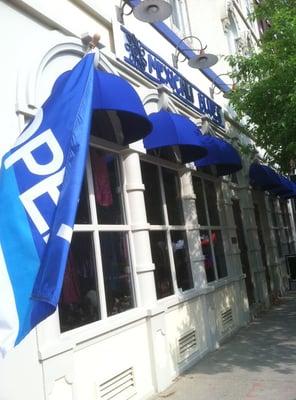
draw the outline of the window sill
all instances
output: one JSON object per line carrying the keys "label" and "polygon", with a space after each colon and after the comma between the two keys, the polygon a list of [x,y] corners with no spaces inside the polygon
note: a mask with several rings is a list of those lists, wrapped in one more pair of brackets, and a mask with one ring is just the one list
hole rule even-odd
{"label": "window sill", "polygon": [[213,288],[213,290],[219,289],[223,287],[239,281],[244,280],[246,276],[245,274],[243,274],[233,277],[227,277],[220,280],[209,283],[209,286]]}
{"label": "window sill", "polygon": [[76,348],[82,348],[103,340],[106,338],[106,334],[111,335],[115,331],[126,328],[127,326],[145,318],[147,315],[146,309],[140,308],[136,308],[131,310],[112,316],[105,320],[100,320],[77,328],[67,332],[61,333],[47,345],[45,344],[39,346],[39,360],[43,361],[68,351],[72,351]]}
{"label": "window sill", "polygon": [[240,276],[229,278],[216,282],[211,283],[207,287],[200,289],[194,289],[176,294],[166,298],[158,300],[156,306],[148,309],[140,308],[136,308],[108,318],[109,319],[94,322],[56,336],[55,340],[50,339],[48,343],[40,344],[39,351],[39,360],[43,361],[67,352],[87,347],[95,343],[105,340],[107,335],[109,336],[118,333],[118,330],[128,329],[128,326],[150,317],[166,312],[166,310],[177,307],[182,304],[193,300],[201,296],[212,293],[217,289],[228,285],[234,282],[245,279],[245,274]]}

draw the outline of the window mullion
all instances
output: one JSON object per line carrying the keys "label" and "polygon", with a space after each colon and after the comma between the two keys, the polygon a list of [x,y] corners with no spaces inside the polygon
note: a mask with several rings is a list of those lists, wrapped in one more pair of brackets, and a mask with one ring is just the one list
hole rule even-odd
{"label": "window mullion", "polygon": [[[100,303],[100,310],[102,319],[107,319],[107,311],[105,290],[103,269],[102,264],[102,259],[100,245],[99,234],[96,228],[93,233],[93,237],[95,256],[97,277],[98,295]],[[87,165],[86,166],[87,179],[89,194],[89,199],[91,219],[92,224],[96,226],[98,225],[98,221],[96,204],[95,197],[92,172],[90,158],[90,153],[88,153]]]}
{"label": "window mullion", "polygon": [[159,176],[160,188],[162,200],[162,204],[164,220],[165,225],[168,226],[169,224],[168,213],[166,199],[164,187],[162,172],[162,168],[158,166],[158,172]]}
{"label": "window mullion", "polygon": [[168,249],[172,279],[173,284],[174,292],[177,293],[178,289],[176,272],[172,247],[172,243],[170,234],[170,230],[169,223],[167,206],[164,186],[162,173],[162,169],[159,165],[158,168],[160,186],[162,201],[163,212],[164,216],[164,220],[166,228],[166,238],[168,245]]}
{"label": "window mullion", "polygon": [[174,291],[176,293],[178,292],[178,288],[176,271],[174,259],[172,242],[171,237],[170,231],[169,227],[166,231],[166,238],[168,245],[168,251],[169,255],[170,265],[171,272],[173,285]]}
{"label": "window mullion", "polygon": [[[131,229],[132,220],[130,206],[128,196],[126,189],[126,177],[124,173],[122,179],[123,187],[122,191],[123,197],[123,202],[128,230],[127,229],[129,248],[129,256],[131,265],[130,267],[132,276],[132,280],[131,280],[134,298],[136,307],[141,304],[141,300],[140,296],[141,296],[139,285],[136,268],[136,255],[134,246],[133,235]],[[122,157],[120,157],[120,167],[121,171],[120,172],[124,171],[124,165]]]}
{"label": "window mullion", "polygon": [[101,250],[99,236],[99,232],[94,230],[93,234],[94,244],[95,253],[95,257],[97,269],[97,279],[98,293],[100,301],[100,305],[101,317],[102,319],[106,319],[108,316],[107,312],[106,297],[104,279]]}

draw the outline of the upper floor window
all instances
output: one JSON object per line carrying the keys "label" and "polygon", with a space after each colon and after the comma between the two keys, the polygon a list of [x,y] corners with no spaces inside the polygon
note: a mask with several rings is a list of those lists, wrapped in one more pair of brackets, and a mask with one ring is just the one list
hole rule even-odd
{"label": "upper floor window", "polygon": [[189,21],[188,17],[186,1],[184,0],[168,0],[172,7],[172,14],[169,21],[171,28],[181,37],[183,37],[189,34],[190,34],[189,29]]}
{"label": "upper floor window", "polygon": [[238,44],[240,36],[239,33],[238,27],[233,14],[229,10],[228,17],[228,26],[226,35],[229,49],[229,53],[234,56],[238,51]]}

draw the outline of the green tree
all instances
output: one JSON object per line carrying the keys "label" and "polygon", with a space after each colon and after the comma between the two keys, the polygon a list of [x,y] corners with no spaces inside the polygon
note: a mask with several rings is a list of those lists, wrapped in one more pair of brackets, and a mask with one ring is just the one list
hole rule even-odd
{"label": "green tree", "polygon": [[266,20],[270,22],[270,26],[261,37],[259,49],[251,53],[248,57],[240,56],[229,56],[228,60],[233,70],[232,76],[237,85],[237,89],[233,91],[230,97],[231,104],[240,118],[246,115],[246,125],[256,143],[267,151],[269,161],[279,164],[283,172],[291,172],[296,166],[296,0],[263,0],[254,13],[254,18],[261,20]]}

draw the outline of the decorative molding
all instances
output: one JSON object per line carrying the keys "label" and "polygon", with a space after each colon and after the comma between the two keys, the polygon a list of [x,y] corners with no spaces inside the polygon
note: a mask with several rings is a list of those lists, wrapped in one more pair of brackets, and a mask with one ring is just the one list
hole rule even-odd
{"label": "decorative molding", "polygon": [[[49,31],[46,35],[40,47],[34,53],[33,57],[23,57],[18,75],[16,99],[17,108],[15,112],[23,112],[31,110],[31,114],[34,114],[36,109],[37,109],[41,106],[37,99],[38,88],[42,79],[43,72],[48,65],[58,57],[66,54],[77,56],[77,62],[85,55],[86,48],[81,39],[74,37],[66,36],[57,31]],[[117,71],[115,69],[101,51],[98,54],[98,66],[105,71],[118,75]]]}

